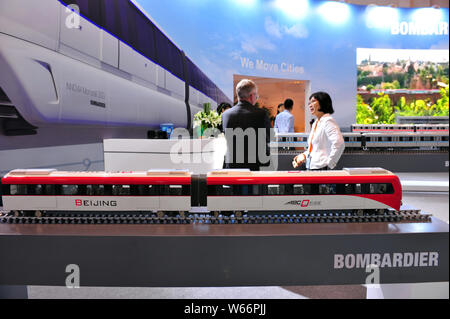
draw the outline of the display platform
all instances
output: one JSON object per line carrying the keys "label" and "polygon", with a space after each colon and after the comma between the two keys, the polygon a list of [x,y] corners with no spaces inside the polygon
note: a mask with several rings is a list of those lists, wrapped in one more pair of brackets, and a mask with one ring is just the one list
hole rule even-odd
{"label": "display platform", "polygon": [[[381,167],[394,172],[449,172],[449,152],[431,152],[346,152],[342,155],[336,168],[334,169],[341,169],[344,167]],[[271,153],[276,158],[278,165],[278,170],[293,170],[292,163],[293,158],[301,152],[289,151],[290,152]]]}
{"label": "display platform", "polygon": [[65,286],[72,273],[67,270],[75,265],[78,269],[80,286],[124,287],[206,287],[229,286],[348,285],[365,284],[376,270],[365,268],[371,264],[378,265],[379,282],[383,284],[406,283],[449,282],[449,225],[433,216],[431,222],[413,223],[356,223],[233,225],[60,225],[34,224],[0,224],[0,286],[4,286],[2,291],[13,291],[17,286],[38,285]]}
{"label": "display platform", "polygon": [[204,139],[105,139],[103,143],[104,149],[104,155],[105,171],[145,171],[151,169],[176,169],[183,168],[197,174],[205,174],[210,171],[222,168],[226,149],[226,142],[225,138],[206,138]]}

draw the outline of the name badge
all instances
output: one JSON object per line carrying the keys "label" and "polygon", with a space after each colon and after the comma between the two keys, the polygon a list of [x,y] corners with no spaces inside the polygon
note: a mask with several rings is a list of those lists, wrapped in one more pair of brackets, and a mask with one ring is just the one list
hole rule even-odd
{"label": "name badge", "polygon": [[306,158],[306,163],[305,161],[306,169],[309,170],[310,170],[310,166],[311,158],[309,154],[308,154]]}

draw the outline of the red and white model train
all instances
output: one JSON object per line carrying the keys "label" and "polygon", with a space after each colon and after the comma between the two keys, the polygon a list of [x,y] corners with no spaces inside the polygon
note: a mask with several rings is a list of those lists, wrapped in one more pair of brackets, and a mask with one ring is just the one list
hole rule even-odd
{"label": "red and white model train", "polygon": [[269,212],[333,211],[370,212],[380,212],[388,210],[400,211],[402,195],[401,185],[398,177],[389,171],[379,168],[352,168],[339,171],[307,172],[303,171],[283,172],[256,172],[233,170],[212,171],[207,175],[196,175],[186,171],[159,171],[111,173],[105,172],[65,172],[53,170],[13,170],[3,177],[2,186],[4,210],[26,216],[40,215],[45,212],[75,213],[100,212],[158,212],[171,213],[190,212],[194,207],[205,206],[210,213],[230,213],[263,214]]}

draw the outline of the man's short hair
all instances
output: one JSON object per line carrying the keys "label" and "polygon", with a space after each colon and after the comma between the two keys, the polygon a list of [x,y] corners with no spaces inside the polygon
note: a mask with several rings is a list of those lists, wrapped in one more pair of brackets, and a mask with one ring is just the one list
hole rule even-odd
{"label": "man's short hair", "polygon": [[237,84],[236,89],[236,93],[238,97],[239,101],[240,100],[249,98],[253,90],[256,89],[256,84],[251,80],[247,79],[243,79]]}
{"label": "man's short hair", "polygon": [[293,100],[288,98],[288,99],[285,100],[284,105],[285,109],[290,110],[292,110],[294,104]]}

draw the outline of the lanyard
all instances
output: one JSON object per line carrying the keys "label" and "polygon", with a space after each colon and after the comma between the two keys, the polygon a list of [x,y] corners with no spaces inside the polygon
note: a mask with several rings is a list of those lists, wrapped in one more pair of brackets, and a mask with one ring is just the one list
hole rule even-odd
{"label": "lanyard", "polygon": [[309,145],[309,153],[311,153],[313,149],[312,140],[313,142],[314,135],[316,131],[318,124],[318,123],[320,120],[319,118],[315,123],[315,124],[311,137]]}

